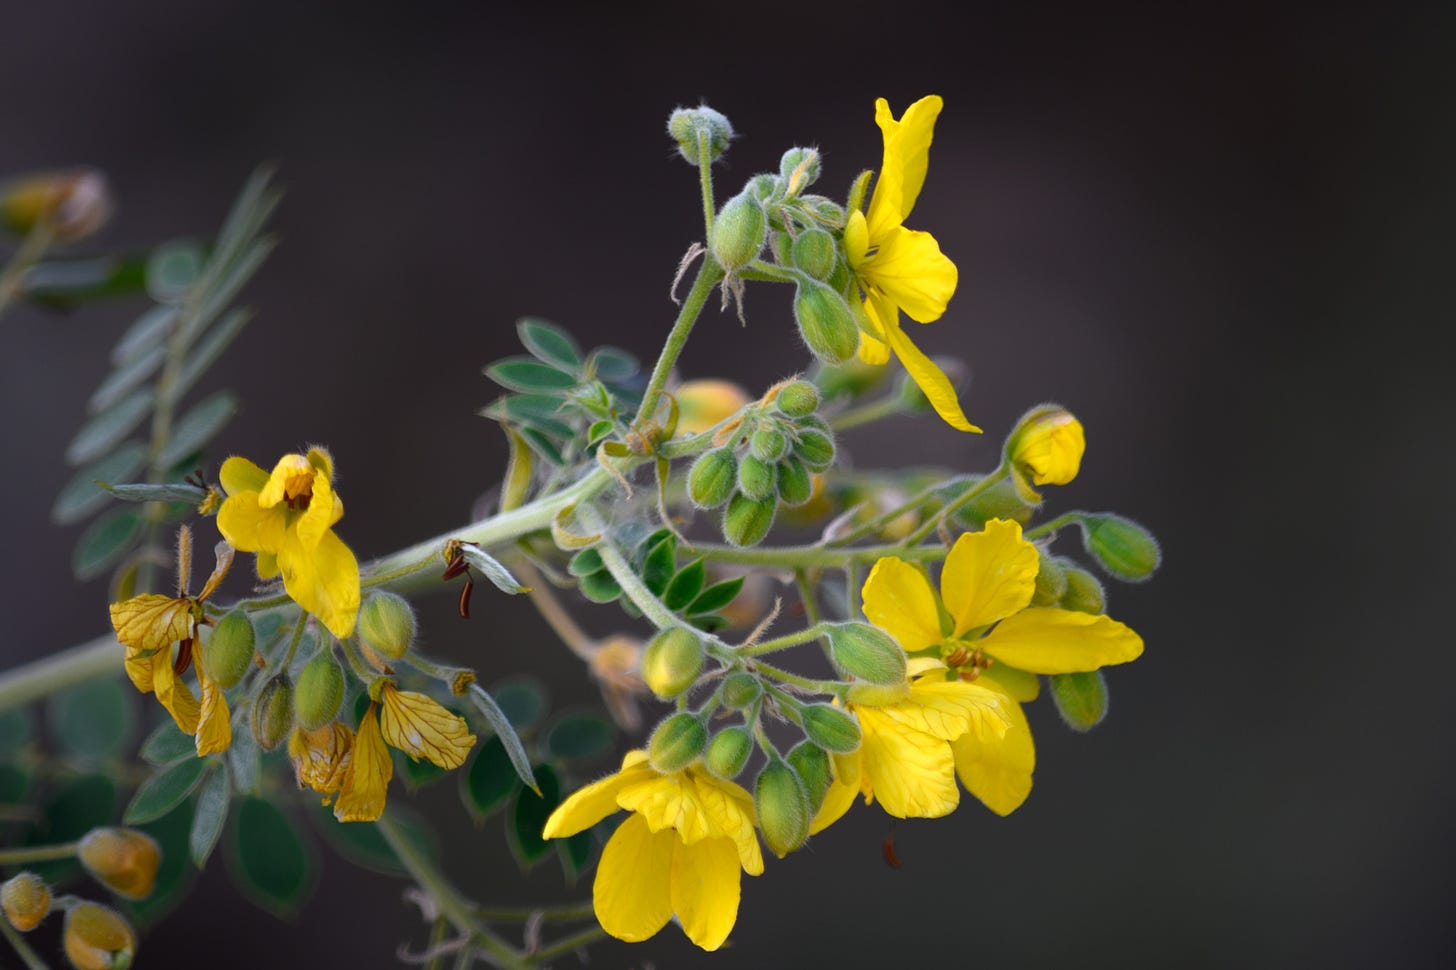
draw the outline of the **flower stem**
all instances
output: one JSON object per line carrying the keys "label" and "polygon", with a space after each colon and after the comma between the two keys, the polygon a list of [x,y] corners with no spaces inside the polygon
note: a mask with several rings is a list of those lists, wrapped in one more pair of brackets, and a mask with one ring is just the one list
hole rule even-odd
{"label": "flower stem", "polygon": [[528,597],[542,617],[573,654],[584,661],[591,661],[595,651],[594,641],[574,620],[534,564],[524,560],[518,563],[517,572],[524,583],[529,587]]}
{"label": "flower stem", "polygon": [[[20,934],[12,927],[7,919],[0,917],[0,930],[12,946],[25,965],[28,970],[48,970],[47,964],[41,959]],[[0,294],[2,300],[4,294]]]}
{"label": "flower stem", "polygon": [[694,551],[714,561],[751,565],[785,568],[843,568],[852,563],[872,563],[883,556],[895,556],[916,561],[932,561],[944,558],[946,550],[937,546],[918,546],[907,548],[899,544],[869,546],[850,549],[829,547],[817,544],[803,546],[742,548],[730,546],[706,544],[694,544]]}
{"label": "flower stem", "polygon": [[559,906],[517,907],[477,906],[472,910],[478,918],[493,921],[525,922],[537,917],[547,921],[552,920],[566,921],[595,918],[593,904],[589,901]]}
{"label": "flower stem", "polygon": [[79,843],[73,842],[50,846],[20,847],[0,849],[0,866],[13,866],[71,858],[77,854]]}
{"label": "flower stem", "polygon": [[[705,222],[704,242],[710,245],[715,217],[715,207],[711,169],[711,137],[708,131],[700,130],[697,136],[699,174]],[[711,256],[705,256],[706,261],[711,262]]]}
{"label": "flower stem", "polygon": [[834,432],[841,432],[872,423],[879,420],[904,413],[903,403],[897,395],[890,396],[843,412],[829,419],[828,423]]}
{"label": "flower stem", "polygon": [[940,494],[949,482],[942,482],[928,487],[897,507],[881,514],[857,527],[848,533],[832,540],[830,544],[834,546],[842,546],[849,545],[867,535],[873,534],[907,513],[915,510]]}
{"label": "flower stem", "polygon": [[1052,534],[1067,526],[1081,522],[1086,513],[1079,511],[1071,511],[1061,515],[1024,532],[1023,537],[1029,540]]}
{"label": "flower stem", "polygon": [[832,694],[835,684],[831,682],[820,681],[798,675],[769,664],[756,660],[754,664],[758,671],[771,677],[776,680],[821,694]]}
{"label": "flower stem", "polygon": [[599,926],[592,926],[541,948],[530,955],[533,961],[540,963],[569,954],[585,946],[604,938],[608,934]]}
{"label": "flower stem", "polygon": [[723,271],[710,256],[703,259],[691,289],[684,302],[651,375],[633,424],[639,424],[655,415],[672,368],[675,364],[715,284],[722,278]]}
{"label": "flower stem", "polygon": [[108,634],[88,642],[10,670],[0,677],[0,711],[16,708],[69,687],[104,675],[117,673],[121,667],[122,649],[114,635]]}
{"label": "flower stem", "polygon": [[[678,619],[645,584],[633,569],[611,538],[608,536],[595,546],[604,564],[624,593],[646,618],[659,628],[681,625]],[[595,508],[589,505],[583,505],[577,509],[577,517],[582,526],[592,532],[606,534],[606,524]]]}
{"label": "flower stem", "polygon": [[830,624],[816,623],[811,626],[773,639],[743,646],[733,651],[736,657],[758,657],[812,641],[823,635],[829,628]]}
{"label": "flower stem", "polygon": [[12,302],[22,295],[28,274],[44,255],[52,240],[52,235],[49,229],[42,225],[37,225],[24,238],[20,246],[0,272],[0,315],[2,315]]}
{"label": "flower stem", "polygon": [[1008,466],[1003,462],[996,470],[978,482],[957,498],[945,506],[904,541],[906,546],[913,546],[918,544],[934,531],[940,523],[946,520],[981,494],[1008,476]]}

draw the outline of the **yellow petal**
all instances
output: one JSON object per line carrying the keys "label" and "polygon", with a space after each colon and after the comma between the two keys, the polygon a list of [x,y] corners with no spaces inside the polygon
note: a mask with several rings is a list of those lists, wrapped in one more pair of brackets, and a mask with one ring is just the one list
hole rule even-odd
{"label": "yellow petal", "polygon": [[1029,605],[1035,591],[1035,582],[1039,569],[1039,557],[1035,547],[1022,538],[1021,526],[1013,521],[993,519],[979,533],[964,533],[956,542],[945,562],[941,579],[942,598],[955,623],[954,636],[962,636],[969,630],[988,625],[1019,611]]}
{"label": "yellow petal", "polygon": [[955,429],[979,434],[982,430],[968,421],[961,408],[954,388],[944,373],[916,347],[906,334],[898,326],[891,329],[888,335],[891,348],[907,371],[940,417]]}
{"label": "yellow petal", "polygon": [[279,459],[269,477],[267,483],[259,492],[258,503],[264,508],[271,508],[311,494],[316,471],[304,455],[288,454]]}
{"label": "yellow petal", "polygon": [[642,817],[634,814],[623,821],[609,840],[602,853],[593,887],[593,906],[602,928],[613,937],[629,942],[640,942],[656,934],[672,916],[671,885],[673,856],[680,843],[672,831],[653,832]]}
{"label": "yellow petal", "polygon": [[1083,672],[1135,660],[1143,651],[1143,640],[1127,626],[1104,615],[1095,615],[1056,608],[1030,607],[1004,620],[989,634],[977,642],[989,655],[1012,666],[1037,674]]}
{"label": "yellow petal", "polygon": [[128,653],[143,652],[149,654],[191,636],[193,631],[194,615],[192,600],[184,597],[173,597],[152,593],[133,597],[110,605],[110,618],[119,641],[128,648]]}
{"label": "yellow petal", "polygon": [[388,784],[392,776],[393,764],[380,731],[375,705],[371,703],[355,737],[349,764],[345,771],[338,798],[334,807],[335,816],[341,822],[364,821],[377,821],[384,811]]}
{"label": "yellow petal", "polygon": [[336,497],[326,476],[316,473],[312,488],[312,495],[307,509],[294,524],[299,540],[305,549],[311,550],[315,548],[332,525],[342,517],[342,503],[337,501]]}
{"label": "yellow petal", "polygon": [[616,773],[578,790],[561,803],[551,814],[544,827],[542,837],[546,839],[569,837],[590,827],[618,810],[617,797],[626,781],[621,773]]}
{"label": "yellow petal", "polygon": [[725,942],[735,923],[741,894],[741,880],[738,853],[730,839],[710,838],[691,845],[677,845],[673,855],[670,882],[670,901],[685,933],[694,944],[707,951],[716,950]]}
{"label": "yellow petal", "polygon": [[[882,238],[870,237],[877,247],[873,255],[858,271],[860,278],[869,282],[872,290],[882,293],[915,321],[929,324],[942,316],[957,287],[958,271],[955,263],[942,253],[935,237],[929,233],[898,227]],[[898,318],[881,317],[882,324],[898,323]]]}
{"label": "yellow petal", "polygon": [[285,535],[277,560],[287,593],[306,610],[320,619],[335,637],[343,639],[353,632],[360,603],[360,584],[358,563],[351,550],[331,531],[325,533],[315,549],[306,549],[299,541],[296,533],[291,530]]}
{"label": "yellow petal", "polygon": [[326,449],[314,445],[307,450],[306,459],[315,472],[323,475],[324,479],[331,482],[333,475],[333,463],[331,455]]}
{"label": "yellow petal", "polygon": [[229,708],[223,691],[206,673],[203,667],[201,651],[194,654],[201,690],[199,716],[195,737],[196,752],[199,757],[228,750],[232,739]]}
{"label": "yellow petal", "polygon": [[864,585],[862,593],[864,612],[869,621],[895,638],[904,650],[912,652],[940,643],[943,637],[935,595],[928,580],[920,569],[896,557],[884,557],[877,561]]}
{"label": "yellow petal", "polygon": [[899,208],[901,222],[912,212],[924,182],[928,165],[928,152],[932,142],[934,126],[944,103],[939,96],[931,95],[920,99],[910,106],[897,122],[891,116],[886,102],[882,99],[877,102],[876,120],[882,130],[887,152],[892,151],[897,156],[901,180]]}
{"label": "yellow petal", "polygon": [[295,770],[296,780],[300,788],[306,786],[321,794],[330,795],[339,790],[350,763],[354,737],[353,731],[341,722],[335,721],[312,732],[296,726],[289,738],[288,751]]}
{"label": "yellow petal", "polygon": [[688,843],[696,842],[705,838],[722,835],[704,806],[699,800],[696,787],[681,771],[668,775],[658,775],[626,787],[618,797],[618,804],[623,808],[639,813],[653,832],[674,829],[682,841]]}
{"label": "yellow petal", "polygon": [[884,716],[911,729],[945,740],[951,740],[969,731],[991,736],[1000,736],[1006,729],[1005,702],[997,692],[977,684],[960,680],[947,681],[939,678],[927,678],[913,682],[908,700],[878,708]]}
{"label": "yellow petal", "polygon": [[220,468],[219,480],[226,493],[230,496],[247,491],[260,492],[268,482],[268,473],[260,467],[245,458],[235,456],[227,459]]}
{"label": "yellow petal", "polygon": [[161,656],[170,664],[170,657],[159,653],[135,653],[129,650],[126,655],[124,662],[124,667],[127,675],[139,692],[148,693],[154,691],[154,677],[153,670],[154,658]]}
{"label": "yellow petal", "polygon": [[862,331],[858,354],[860,360],[864,363],[877,366],[886,364],[890,357],[890,350],[888,345]]}
{"label": "yellow petal", "polygon": [[815,817],[812,821],[809,834],[813,835],[825,829],[844,815],[851,806],[856,796],[861,793],[861,752],[857,749],[849,754],[833,754],[831,760],[833,774],[831,784]]}
{"label": "yellow petal", "polygon": [[859,717],[863,736],[860,749],[863,773],[873,796],[890,815],[901,818],[919,817],[932,818],[948,815],[959,803],[959,790],[955,783],[954,764],[949,745],[946,741],[906,726],[888,717],[883,709],[859,707],[855,710]]}
{"label": "yellow petal", "polygon": [[856,269],[864,263],[869,246],[869,234],[865,217],[860,211],[853,211],[848,215],[844,232],[843,243],[846,260],[851,269]]}
{"label": "yellow petal", "polygon": [[169,712],[180,730],[187,735],[196,735],[201,712],[199,703],[186,683],[175,675],[170,649],[153,655],[152,676],[153,689],[159,701]]}
{"label": "yellow petal", "polygon": [[380,725],[384,741],[407,753],[416,762],[422,756],[443,769],[458,768],[463,764],[476,739],[463,718],[452,713],[424,694],[411,691],[401,691],[385,681],[380,696],[382,704]]}
{"label": "yellow petal", "polygon": [[286,523],[286,511],[282,508],[265,508],[260,506],[257,491],[242,491],[228,498],[223,504],[217,516],[217,525],[220,533],[237,550],[247,552],[277,552],[283,545]]}
{"label": "yellow petal", "polygon": [[971,732],[951,742],[957,774],[962,784],[991,810],[1002,816],[1007,815],[1021,805],[1030,793],[1035,762],[1035,754],[1031,731],[1021,706],[1008,698],[1004,708],[1011,722],[1004,736],[998,739],[981,737]]}
{"label": "yellow petal", "polygon": [[752,797],[746,790],[732,782],[716,778],[694,766],[687,771],[696,789],[697,798],[717,835],[729,839],[735,847],[742,868],[751,875],[757,876],[763,872],[763,862],[754,824],[754,805]]}

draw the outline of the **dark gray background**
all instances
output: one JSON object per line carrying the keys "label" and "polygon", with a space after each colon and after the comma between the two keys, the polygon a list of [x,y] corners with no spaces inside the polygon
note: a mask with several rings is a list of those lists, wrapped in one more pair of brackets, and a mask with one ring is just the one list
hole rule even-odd
{"label": "dark gray background", "polygon": [[[247,402],[221,447],[262,461],[315,440],[334,449],[349,512],[339,529],[363,559],[458,525],[504,467],[498,431],[472,413],[495,394],[478,366],[515,351],[512,320],[529,312],[650,356],[672,320],[666,282],[700,227],[695,182],[660,131],[671,108],[707,99],[742,131],[719,178],[728,192],[795,143],[821,146],[830,195],[880,159],[872,100],[885,95],[897,112],[929,91],[947,100],[914,227],[932,230],[961,268],[961,288],[943,321],[914,333],[929,352],[963,355],[975,370],[965,409],[988,433],[971,439],[928,420],[849,438],[857,462],[989,468],[1006,428],[1028,405],[1055,398],[1082,416],[1090,446],[1080,479],[1050,495],[1050,509],[1116,509],[1146,522],[1163,539],[1167,566],[1151,585],[1113,589],[1111,611],[1146,636],[1146,657],[1112,675],[1113,716],[1088,738],[1064,731],[1044,703],[1031,712],[1041,754],[1034,796],[1007,821],[969,801],[949,820],[898,825],[899,871],[880,860],[886,817],[865,808],[759,879],[748,879],[733,947],[709,959],[670,928],[649,944],[594,947],[594,966],[977,965],[1141,966],[1444,965],[1453,951],[1448,687],[1456,674],[1448,616],[1452,400],[1442,331],[1450,326],[1452,15],[1433,6],[1382,13],[1232,7],[1089,13],[1005,4],[867,7],[643,4],[514,13],[485,4],[314,5],[254,2],[11,4],[0,23],[0,173],[86,162],[110,173],[121,209],[98,246],[210,233],[253,165],[276,159],[289,194],[276,222],[285,242],[248,294],[260,317],[213,375]],[[69,475],[61,456],[132,306],[62,317],[21,311],[0,322],[5,458],[0,507],[9,563],[0,612],[6,663],[39,656],[104,631],[104,585],[74,589],[67,569],[73,533],[47,525],[48,502]],[[395,882],[331,864],[315,901],[290,928],[248,907],[212,866],[194,901],[144,941],[143,966],[378,965],[401,939],[423,937]],[[563,704],[592,704],[593,693],[527,606],[477,593],[474,623],[456,621],[448,595],[422,600],[426,633],[437,652],[480,667],[486,681],[523,668],[549,672]],[[803,365],[781,292],[751,289],[749,328],[711,311],[681,362],[684,375],[724,374],[757,389]],[[495,823],[450,837],[450,873],[486,899],[566,897],[544,869],[520,890]],[[613,608],[582,612],[596,633],[629,626]]]}

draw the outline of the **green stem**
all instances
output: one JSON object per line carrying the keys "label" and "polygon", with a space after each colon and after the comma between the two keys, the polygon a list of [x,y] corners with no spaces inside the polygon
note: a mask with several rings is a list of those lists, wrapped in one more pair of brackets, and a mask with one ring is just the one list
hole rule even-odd
{"label": "green stem", "polygon": [[301,609],[289,644],[281,659],[270,668],[268,676],[275,676],[282,671],[286,671],[292,662],[306,627],[309,614]]}
{"label": "green stem", "polygon": [[1004,462],[996,470],[978,482],[957,498],[945,506],[936,514],[932,516],[903,542],[907,546],[914,546],[921,542],[935,530],[941,522],[945,521],[984,492],[1005,478],[1009,472],[1008,467]]}
{"label": "green stem", "polygon": [[777,638],[737,648],[733,652],[735,657],[757,657],[813,641],[826,633],[831,624],[815,623],[814,625]]}
{"label": "green stem", "polygon": [[551,907],[512,907],[476,906],[473,910],[476,916],[484,920],[497,921],[524,922],[539,916],[544,920],[555,920],[566,921],[595,918],[593,903],[587,902]]}
{"label": "green stem", "polygon": [[22,960],[28,970],[49,970],[47,965],[12,926],[6,918],[0,916],[0,930]]}
{"label": "green stem", "polygon": [[933,561],[945,558],[946,550],[937,546],[922,546],[907,548],[899,544],[889,544],[846,549],[815,545],[780,547],[758,547],[742,548],[730,546],[706,544],[694,544],[694,552],[715,561],[748,565],[795,568],[843,568],[852,563],[869,563],[886,556],[894,556],[915,561]]}
{"label": "green stem", "polygon": [[361,579],[361,588],[367,589],[376,586],[385,586],[413,575],[443,561],[439,549],[432,555],[428,555],[415,562],[403,564],[384,572],[376,571]]}
{"label": "green stem", "polygon": [[796,686],[822,694],[834,694],[835,683],[817,680],[798,675],[755,659],[754,666],[758,671],[769,676],[778,681]]}
{"label": "green stem", "polygon": [[590,944],[606,937],[606,932],[599,926],[594,926],[580,931],[542,948],[531,954],[531,958],[538,963],[542,963],[560,956],[564,956]]}
{"label": "green stem", "polygon": [[857,527],[850,532],[832,540],[829,544],[833,546],[842,546],[849,545],[863,537],[877,532],[907,513],[913,511],[939,495],[949,482],[941,482],[926,488],[899,506],[884,513]]}
{"label": "green stem", "polygon": [[1023,537],[1029,540],[1049,535],[1069,525],[1080,523],[1086,513],[1079,511],[1071,511],[1061,515],[1024,532]]}
{"label": "green stem", "polygon": [[[663,629],[681,625],[680,621],[645,584],[628,562],[610,536],[606,536],[595,548],[614,579],[634,605],[656,626]],[[584,504],[577,509],[577,519],[589,532],[606,534],[607,528],[605,522],[595,508]]]}
{"label": "green stem", "polygon": [[903,403],[898,396],[894,395],[843,412],[830,418],[828,422],[833,431],[842,432],[904,413]]}
{"label": "green stem", "polygon": [[50,846],[22,847],[0,849],[0,866],[12,866],[71,858],[77,854],[79,843],[73,842]]}
{"label": "green stem", "polygon": [[795,577],[796,587],[805,611],[805,615],[811,624],[816,625],[821,622],[821,614],[815,594],[805,569],[795,569]]}
{"label": "green stem", "polygon": [[[715,207],[711,169],[712,160],[710,156],[711,136],[707,131],[700,130],[697,137],[698,145],[700,182],[705,222],[705,231],[704,240],[711,246],[713,227],[715,220]],[[711,262],[711,254],[705,254],[704,259]]]}
{"label": "green stem", "polygon": [[651,375],[639,409],[633,423],[638,425],[656,413],[669,376],[715,284],[722,278],[723,271],[709,255],[704,257],[691,290],[685,300]]}
{"label": "green stem", "polygon": [[42,224],[37,224],[24,238],[20,246],[0,272],[0,316],[6,311],[13,301],[23,294],[25,280],[30,271],[41,259],[52,240],[52,232]]}
{"label": "green stem", "polygon": [[120,672],[123,650],[113,634],[108,634],[64,651],[12,669],[0,677],[0,711],[10,710],[94,678]]}

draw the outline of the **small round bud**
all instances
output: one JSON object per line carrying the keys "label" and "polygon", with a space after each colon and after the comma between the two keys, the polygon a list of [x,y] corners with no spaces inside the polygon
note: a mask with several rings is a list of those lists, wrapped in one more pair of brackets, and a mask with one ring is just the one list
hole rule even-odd
{"label": "small round bud", "polygon": [[738,725],[725,728],[717,733],[710,741],[704,755],[704,762],[709,771],[717,777],[730,780],[738,776],[745,766],[752,749],[752,740],[750,731],[744,726]]}
{"label": "small round bud", "polygon": [[233,610],[222,617],[211,629],[207,639],[202,645],[201,650],[203,662],[207,675],[223,689],[229,689],[239,682],[252,664],[255,651],[255,630],[251,619],[244,610]]}
{"label": "small round bud", "polygon": [[1071,413],[1056,405],[1042,405],[1028,411],[1018,422],[1006,441],[1004,452],[1006,458],[1017,472],[1036,485],[1063,485],[1072,481],[1078,473],[1085,448],[1085,437],[1082,425]]}
{"label": "small round bud", "polygon": [[806,736],[818,746],[832,752],[846,754],[857,750],[862,738],[859,725],[854,716],[840,708],[825,704],[807,705],[801,712],[802,723]]}
{"label": "small round bud", "polygon": [[821,171],[821,158],[817,149],[796,147],[789,150],[781,157],[779,176],[785,185],[787,198],[796,197],[818,179]]}
{"label": "small round bud", "polygon": [[253,736],[261,748],[271,751],[284,741],[293,726],[292,682],[285,671],[271,678],[256,695],[251,712],[251,727]]}
{"label": "small round bud", "polygon": [[150,836],[134,829],[106,827],[93,829],[84,836],[79,844],[78,855],[81,862],[91,875],[119,895],[132,900],[144,899],[151,894],[161,859],[160,845]]}
{"label": "small round bud", "polygon": [[1050,679],[1051,692],[1057,709],[1063,720],[1073,730],[1085,732],[1100,724],[1105,717],[1108,709],[1108,692],[1105,678],[1100,670],[1052,675]]}
{"label": "small round bud", "polygon": [[854,356],[859,347],[860,333],[851,310],[841,295],[825,284],[811,279],[801,279],[798,284],[793,306],[794,314],[802,337],[817,359],[828,365],[841,364]]}
{"label": "small round bud", "polygon": [[686,627],[674,626],[659,631],[647,644],[643,652],[641,673],[643,681],[658,698],[665,700],[677,697],[693,685],[703,670],[705,659],[705,650],[702,640]]}
{"label": "small round bud", "polygon": [[762,686],[759,678],[744,671],[735,671],[725,677],[720,688],[720,697],[725,707],[734,710],[743,710],[753,704],[762,695]]}
{"label": "small round bud", "polygon": [[678,144],[679,150],[685,160],[696,167],[700,162],[700,135],[706,136],[709,162],[717,160],[726,150],[734,134],[729,120],[722,114],[706,106],[695,108],[678,108],[670,116],[667,127],[670,137]]}
{"label": "small round bud", "polygon": [[742,495],[751,500],[758,501],[772,498],[775,493],[775,472],[773,466],[752,454],[747,454],[739,463],[737,471],[737,486]]}
{"label": "small round bud", "polygon": [[750,438],[750,451],[753,457],[765,463],[774,463],[784,456],[788,448],[788,440],[784,433],[776,428],[759,428],[753,432]]}
{"label": "small round bud", "polygon": [[[963,525],[975,531],[982,529],[989,520],[997,518],[1016,521],[1024,526],[1030,521],[1033,510],[1021,497],[1014,482],[1003,480],[990,486],[976,496],[956,513],[956,519]],[[947,504],[981,482],[985,476],[972,476],[962,482],[958,482],[941,492]]]}
{"label": "small round bud", "polygon": [[802,380],[795,380],[783,386],[779,391],[774,401],[782,412],[792,417],[803,417],[814,413],[819,406],[820,398],[818,390],[812,383]]}
{"label": "small round bud", "polygon": [[679,406],[679,416],[676,432],[680,435],[698,434],[711,428],[731,416],[748,403],[748,395],[740,386],[729,381],[717,379],[701,379],[683,382],[672,393]]}
{"label": "small round bud", "polygon": [[22,932],[30,932],[50,913],[52,897],[49,886],[33,872],[23,871],[0,885],[0,907],[11,926]]}
{"label": "small round bud", "polygon": [[802,741],[790,750],[785,759],[803,780],[809,800],[809,813],[811,817],[818,811],[833,780],[830,758],[826,751],[809,741]]}
{"label": "small round bud", "polygon": [[298,723],[308,730],[317,730],[335,718],[342,703],[345,687],[345,677],[343,669],[335,659],[331,647],[320,651],[305,665],[298,678],[294,693],[294,709]]}
{"label": "small round bud", "polygon": [[901,685],[908,679],[906,653],[889,634],[869,624],[860,622],[847,622],[833,625],[827,633],[834,663],[841,673],[864,683],[884,685]]}
{"label": "small round bud", "polygon": [[656,727],[648,743],[648,756],[653,769],[665,774],[683,770],[702,753],[707,742],[707,731],[702,719],[688,712],[680,712],[669,716]]}
{"label": "small round bud", "polygon": [[768,221],[762,204],[753,193],[745,191],[725,202],[714,221],[710,242],[710,248],[714,258],[726,273],[732,274],[757,258],[767,241]]}
{"label": "small round bud", "polygon": [[137,947],[136,935],[129,923],[119,914],[113,910],[95,903],[83,901],[72,906],[66,914],[63,932],[63,944],[68,961],[78,970],[126,970],[132,965]]}
{"label": "small round bud", "polygon": [[776,465],[777,489],[780,498],[784,504],[794,507],[800,506],[808,502],[813,495],[813,483],[806,467],[796,459],[791,458]]}
{"label": "small round bud", "polygon": [[1066,565],[1063,570],[1067,581],[1067,588],[1059,604],[1060,608],[1097,615],[1106,612],[1106,594],[1101,582],[1091,573],[1076,566]]}
{"label": "small round bud", "polygon": [[776,512],[777,503],[775,498],[771,497],[756,501],[742,494],[735,494],[726,507],[723,522],[723,533],[728,542],[739,547],[755,545],[765,537],[772,526]]}
{"label": "small round bud", "polygon": [[769,848],[781,858],[801,845],[807,838],[811,820],[809,796],[805,783],[798,773],[783,760],[772,758],[759,774],[755,784],[754,801],[760,829]]}
{"label": "small round bud", "polygon": [[704,453],[692,465],[688,479],[688,491],[693,503],[700,508],[716,508],[728,500],[736,487],[738,471],[737,461],[731,449],[723,446]]}
{"label": "small round bud", "polygon": [[817,280],[823,281],[828,279],[832,273],[838,260],[838,249],[831,234],[821,229],[811,229],[800,233],[793,243],[791,250],[791,260],[793,265]]}
{"label": "small round bud", "polygon": [[392,660],[399,660],[407,654],[413,643],[416,633],[416,620],[413,610],[404,598],[396,594],[384,591],[379,591],[370,595],[361,608],[358,616],[357,631],[361,640],[382,657]]}
{"label": "small round bud", "polygon": [[799,440],[795,448],[795,454],[811,471],[820,472],[827,470],[834,462],[835,446],[832,437],[825,432],[809,429],[800,431]]}
{"label": "small round bud", "polygon": [[105,175],[93,169],[41,173],[18,179],[0,186],[0,225],[24,235],[43,225],[58,242],[69,243],[81,240],[97,232],[110,218],[113,208],[111,193]]}
{"label": "small round bud", "polygon": [[1065,571],[1059,561],[1038,546],[1039,567],[1035,582],[1035,590],[1033,595],[1032,604],[1038,606],[1051,606],[1058,603],[1067,590],[1067,579]]}
{"label": "small round bud", "polygon": [[1081,520],[1085,548],[1110,575],[1127,582],[1141,582],[1151,577],[1161,563],[1161,550],[1155,538],[1146,528],[1128,518],[1108,513],[1083,515]]}

